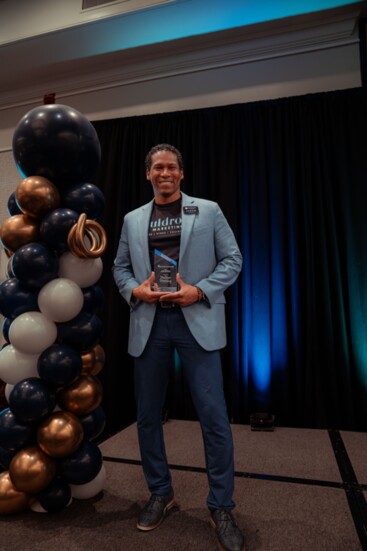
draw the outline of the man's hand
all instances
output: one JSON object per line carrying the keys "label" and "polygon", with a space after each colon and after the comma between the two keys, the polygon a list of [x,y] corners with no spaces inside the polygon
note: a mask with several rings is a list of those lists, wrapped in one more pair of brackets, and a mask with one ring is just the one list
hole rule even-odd
{"label": "man's hand", "polygon": [[138,286],[133,289],[132,292],[133,297],[138,300],[149,303],[153,303],[157,302],[163,295],[167,295],[154,289],[158,288],[155,282],[155,275],[153,271],[149,278],[147,279]]}
{"label": "man's hand", "polygon": [[185,307],[190,305],[198,301],[198,290],[195,286],[185,283],[177,273],[176,280],[179,286],[179,291],[172,293],[161,293],[160,302],[174,302],[180,306]]}

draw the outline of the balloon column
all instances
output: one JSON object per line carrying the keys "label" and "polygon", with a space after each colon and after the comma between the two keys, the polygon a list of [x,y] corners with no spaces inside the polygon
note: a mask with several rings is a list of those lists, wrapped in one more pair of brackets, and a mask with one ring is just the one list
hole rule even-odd
{"label": "balloon column", "polygon": [[105,355],[100,343],[102,325],[99,315],[103,300],[103,294],[98,284],[103,268],[101,257],[106,249],[105,231],[97,221],[104,208],[104,197],[100,189],[90,182],[100,164],[100,145],[94,127],[81,113],[66,105],[49,104],[31,110],[19,121],[13,136],[13,154],[16,165],[23,179],[8,199],[8,217],[0,228],[1,244],[8,258],[5,280],[0,283],[0,312],[4,317],[2,331],[5,343],[0,352],[0,378],[5,386],[6,407],[0,412],[0,514],[11,514],[30,508],[35,511],[54,512],[65,508],[73,498],[86,499],[97,495],[103,488],[106,475],[100,450],[94,441],[105,428],[105,416],[101,407],[102,387],[97,375],[104,365]]}

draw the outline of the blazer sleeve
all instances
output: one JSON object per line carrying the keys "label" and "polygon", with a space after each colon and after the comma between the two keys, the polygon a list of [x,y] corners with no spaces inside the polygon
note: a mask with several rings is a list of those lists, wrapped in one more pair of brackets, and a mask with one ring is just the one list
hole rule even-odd
{"label": "blazer sleeve", "polygon": [[133,288],[137,287],[139,284],[134,275],[130,256],[129,237],[129,232],[128,228],[129,226],[128,217],[125,216],[122,228],[117,252],[112,269],[114,279],[121,295],[126,301],[130,307],[134,307],[134,302],[131,301],[132,293]]}
{"label": "blazer sleeve", "polygon": [[214,241],[216,260],[216,265],[213,271],[206,277],[197,282],[196,285],[202,289],[210,305],[214,304],[217,300],[221,298],[224,292],[229,286],[235,282],[242,268],[242,256],[233,232],[219,206],[215,202],[214,227]]}

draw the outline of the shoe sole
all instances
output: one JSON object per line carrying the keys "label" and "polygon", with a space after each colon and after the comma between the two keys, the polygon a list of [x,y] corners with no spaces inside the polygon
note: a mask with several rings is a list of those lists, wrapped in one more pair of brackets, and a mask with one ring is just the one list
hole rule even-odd
{"label": "shoe sole", "polygon": [[[216,532],[216,525],[212,518],[209,519],[209,520],[212,527]],[[224,548],[218,540],[219,549],[222,551],[226,551],[228,550]],[[241,550],[242,551],[246,551],[245,546],[244,544]]]}
{"label": "shoe sole", "polygon": [[176,504],[174,500],[171,500],[166,506],[164,509],[162,516],[158,522],[154,525],[146,526],[140,525],[138,522],[136,526],[138,530],[144,531],[150,531],[155,529],[161,525],[167,514]]}

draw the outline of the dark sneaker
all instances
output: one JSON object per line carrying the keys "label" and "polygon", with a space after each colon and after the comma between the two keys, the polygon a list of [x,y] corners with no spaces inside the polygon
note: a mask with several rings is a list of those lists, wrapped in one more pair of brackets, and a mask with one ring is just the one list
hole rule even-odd
{"label": "dark sneaker", "polygon": [[244,537],[234,520],[230,511],[226,509],[220,509],[211,511],[211,523],[214,529],[215,528],[220,545],[223,551],[244,551]]}
{"label": "dark sneaker", "polygon": [[138,530],[149,531],[158,527],[164,519],[168,511],[175,506],[173,491],[169,494],[163,495],[152,495],[140,513],[137,525]]}

